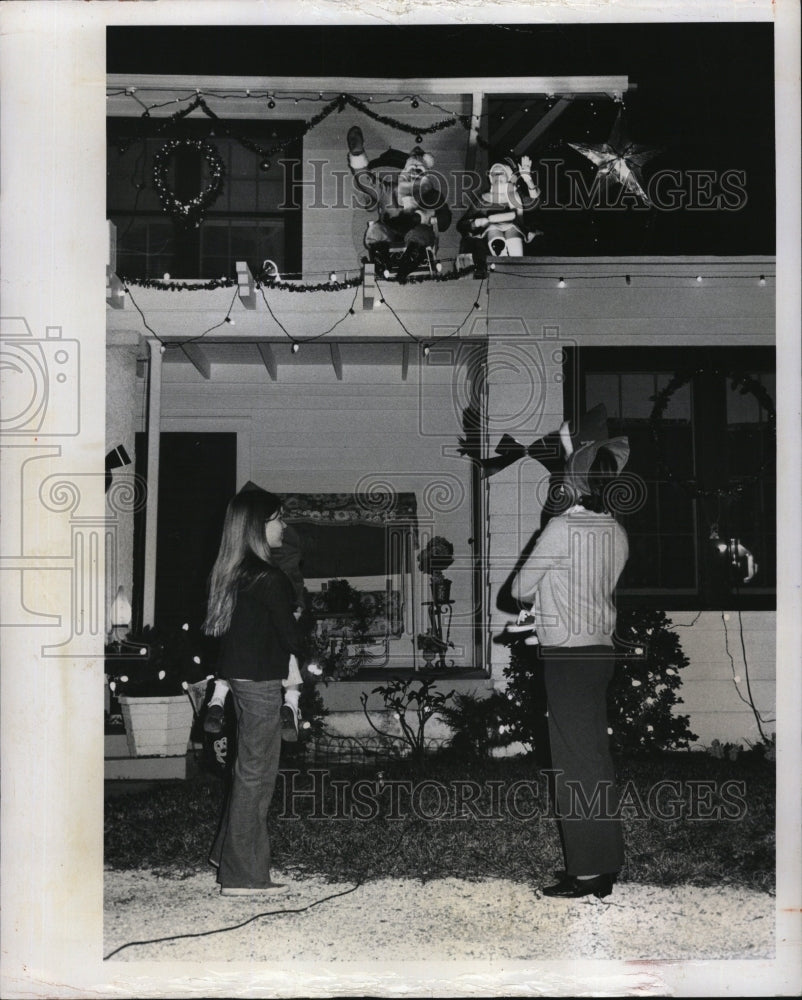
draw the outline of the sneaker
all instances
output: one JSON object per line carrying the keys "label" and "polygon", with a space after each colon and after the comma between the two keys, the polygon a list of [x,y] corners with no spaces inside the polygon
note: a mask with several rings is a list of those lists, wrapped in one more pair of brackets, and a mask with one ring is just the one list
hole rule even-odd
{"label": "sneaker", "polygon": [[217,735],[222,731],[224,722],[224,710],[222,705],[214,704],[208,707],[204,720],[203,727],[205,732],[213,735]]}
{"label": "sneaker", "polygon": [[271,883],[264,887],[222,887],[220,895],[224,896],[247,897],[247,896],[278,895],[284,894],[288,892],[290,888],[285,884],[275,883]]}
{"label": "sneaker", "polygon": [[290,742],[296,742],[298,739],[298,722],[296,714],[291,705],[285,703],[281,707],[280,713],[281,727],[281,735],[283,741]]}
{"label": "sneaker", "polygon": [[535,629],[535,618],[530,612],[521,612],[518,617],[515,623],[507,624],[506,630],[511,633],[516,633],[533,632]]}

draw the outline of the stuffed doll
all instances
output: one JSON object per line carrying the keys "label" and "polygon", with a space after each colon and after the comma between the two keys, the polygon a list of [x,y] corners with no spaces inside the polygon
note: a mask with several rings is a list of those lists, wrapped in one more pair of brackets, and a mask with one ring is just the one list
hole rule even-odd
{"label": "stuffed doll", "polygon": [[[405,248],[396,272],[397,279],[401,284],[425,260],[427,249],[436,249],[437,233],[433,224],[436,220],[437,232],[447,229],[451,221],[451,211],[446,203],[439,179],[432,171],[434,158],[417,146],[408,154],[391,148],[380,156],[369,161],[364,149],[363,133],[358,126],[352,126],[347,135],[349,165],[359,189],[369,196],[369,206],[377,209],[377,219],[369,223],[364,240],[370,259],[387,278],[391,270],[390,249],[397,246]],[[393,168],[394,172],[375,173],[381,167]]]}
{"label": "stuffed doll", "polygon": [[472,254],[478,271],[483,272],[487,256],[523,256],[523,242],[531,242],[540,231],[529,228],[527,216],[539,203],[540,193],[531,176],[531,158],[523,156],[516,172],[508,163],[494,163],[487,172],[491,188],[479,197],[479,205],[469,210],[456,226],[464,238],[463,250]]}

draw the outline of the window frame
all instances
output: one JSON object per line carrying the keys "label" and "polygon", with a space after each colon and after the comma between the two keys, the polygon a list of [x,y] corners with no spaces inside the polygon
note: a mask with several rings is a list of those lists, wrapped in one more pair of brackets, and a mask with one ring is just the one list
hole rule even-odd
{"label": "window frame", "polygon": [[[296,136],[304,124],[298,121],[255,119],[216,122],[212,119],[185,119],[173,122],[168,119],[149,117],[132,118],[119,116],[106,118],[106,144],[107,150],[123,138],[154,139],[161,135],[165,142],[174,138],[208,139],[214,144],[214,129],[218,129],[225,140],[235,142],[235,136],[263,145]],[[302,268],[302,201],[299,190],[299,165],[302,161],[303,139],[298,137],[274,158],[270,169],[283,171],[284,186],[281,204],[286,207],[249,211],[209,208],[203,218],[214,223],[248,220],[281,221],[283,225],[285,258],[281,272],[283,276],[300,275]],[[112,220],[120,217],[167,222],[172,226],[173,264],[166,270],[177,280],[209,279],[224,277],[219,273],[203,276],[203,222],[199,228],[181,231],[176,228],[170,216],[160,208],[134,208],[136,195],[132,192],[132,208],[112,204],[107,190],[106,207],[107,217]],[[236,260],[231,259],[226,277],[234,277]],[[201,183],[200,172],[195,182],[189,177],[190,190],[196,182],[199,189]],[[163,272],[148,274],[148,280],[161,278]],[[143,175],[144,182],[152,189],[151,176]],[[261,266],[261,261],[247,261],[252,268]],[[184,178],[175,184],[178,191],[188,179]],[[275,132],[275,139],[267,138],[266,133]],[[223,127],[231,131],[231,136],[224,135]],[[257,159],[258,153],[249,154]]]}
{"label": "window frame", "polygon": [[[565,413],[579,413],[594,401],[586,399],[586,377],[589,372],[640,372],[672,375],[678,371],[702,369],[706,371],[755,373],[776,371],[776,350],[774,346],[671,347],[657,346],[593,346],[568,348],[565,353],[563,387]],[[709,523],[702,503],[693,499],[695,570],[695,585],[692,590],[666,587],[620,589],[617,593],[617,605],[622,609],[660,606],[664,610],[700,611],[737,609],[744,610],[776,610],[776,582],[770,586],[741,589],[722,596],[705,572],[704,546],[708,543]],[[727,444],[726,377],[722,374],[713,377],[721,391],[716,393],[703,392],[695,379],[691,383],[691,429],[695,465],[704,449],[707,454]],[[776,552],[776,488],[775,484],[775,556]],[[774,474],[776,482],[776,439]]]}

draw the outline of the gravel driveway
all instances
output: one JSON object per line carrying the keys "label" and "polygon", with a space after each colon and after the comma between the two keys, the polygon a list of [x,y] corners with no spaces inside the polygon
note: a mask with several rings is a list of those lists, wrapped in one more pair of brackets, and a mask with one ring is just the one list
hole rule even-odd
{"label": "gravel driveway", "polygon": [[454,879],[419,881],[386,878],[361,885],[328,883],[321,878],[276,872],[276,879],[290,883],[290,894],[272,898],[222,898],[211,871],[184,878],[159,877],[148,871],[105,872],[105,956],[127,942],[177,935],[222,932],[130,946],[112,957],[113,962],[165,961],[274,963],[281,969],[294,962],[332,966],[356,962],[440,962],[444,959],[495,964],[523,960],[590,959],[653,960],[772,958],[774,953],[775,899],[766,893],[738,888],[666,888],[622,883],[604,902],[591,898],[569,901],[544,898],[531,886],[495,878],[476,882]]}

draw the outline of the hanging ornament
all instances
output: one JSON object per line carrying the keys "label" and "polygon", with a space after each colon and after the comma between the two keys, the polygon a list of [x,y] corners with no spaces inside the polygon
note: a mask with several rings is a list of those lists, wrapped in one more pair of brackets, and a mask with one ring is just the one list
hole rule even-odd
{"label": "hanging ornament", "polygon": [[658,154],[660,150],[647,148],[635,145],[625,134],[623,110],[619,110],[608,140],[600,144],[568,143],[569,146],[591,161],[598,169],[597,177],[602,185],[618,184],[627,192],[633,193],[642,204],[651,207],[652,203],[644,187],[641,170],[644,164]]}
{"label": "hanging ornament", "polygon": [[[215,147],[204,139],[174,139],[166,142],[156,153],[153,160],[153,182],[163,208],[181,227],[197,227],[203,219],[206,211],[217,199],[222,192],[225,169],[223,161]],[[167,183],[166,177],[167,167],[171,157],[180,149],[192,149],[200,152],[209,166],[210,180],[207,186],[197,196],[186,201],[179,199]]]}

